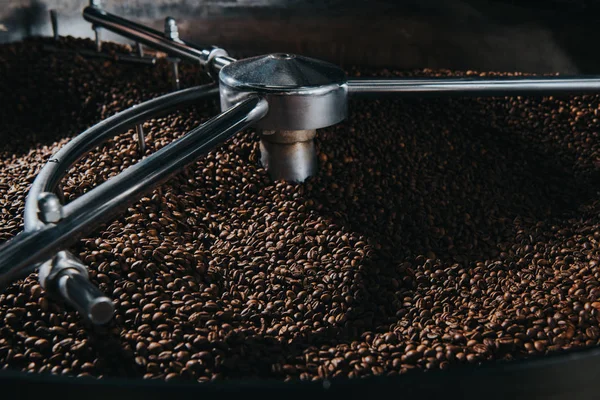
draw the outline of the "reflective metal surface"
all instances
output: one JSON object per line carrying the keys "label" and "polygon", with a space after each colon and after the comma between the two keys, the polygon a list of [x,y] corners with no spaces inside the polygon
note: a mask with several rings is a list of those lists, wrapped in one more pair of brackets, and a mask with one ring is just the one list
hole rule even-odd
{"label": "reflective metal surface", "polygon": [[538,77],[487,79],[483,78],[421,79],[408,79],[404,78],[388,79],[355,79],[348,81],[348,89],[350,94],[363,94],[384,95],[389,94],[397,96],[423,97],[430,96],[440,97],[457,96],[491,96],[568,94],[587,93],[600,93],[600,77],[588,76],[584,77],[556,77],[552,78]]}
{"label": "reflective metal surface", "polygon": [[72,269],[67,269],[60,277],[58,283],[58,289],[64,300],[78,311],[83,316],[92,323],[98,325],[104,324],[108,322],[112,319],[114,311],[114,305],[111,299],[90,283],[89,279]]}
{"label": "reflective metal surface", "polygon": [[45,193],[41,193],[37,200],[37,204],[39,211],[39,220],[45,224],[50,223],[58,223],[62,219],[63,215],[63,211],[61,202],[56,194],[48,192],[43,192]]}
{"label": "reflective metal surface", "polygon": [[323,128],[338,123],[347,117],[347,98],[346,75],[343,70],[332,64],[302,56],[282,53],[277,53],[237,61],[222,68],[219,74],[219,82],[222,110],[226,110],[245,98],[254,95],[264,96],[269,104],[269,112],[265,118],[257,124],[258,128],[273,130],[307,130]]}
{"label": "reflective metal surface", "polygon": [[281,179],[291,181],[300,182],[317,173],[317,155],[313,138],[316,136],[316,130],[304,130],[302,131],[263,131],[261,134],[260,143],[261,163],[268,171],[272,179],[277,180]]}

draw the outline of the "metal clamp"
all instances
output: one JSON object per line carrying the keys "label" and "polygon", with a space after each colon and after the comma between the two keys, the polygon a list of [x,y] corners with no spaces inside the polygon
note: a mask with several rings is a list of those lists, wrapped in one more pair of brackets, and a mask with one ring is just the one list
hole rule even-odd
{"label": "metal clamp", "polygon": [[114,312],[114,305],[111,299],[104,294],[90,282],[88,270],[83,263],[68,251],[60,251],[51,259],[41,265],[38,272],[38,278],[41,286],[53,295],[62,297],[67,303],[73,307],[83,316],[92,323],[97,325],[104,324],[110,321]]}

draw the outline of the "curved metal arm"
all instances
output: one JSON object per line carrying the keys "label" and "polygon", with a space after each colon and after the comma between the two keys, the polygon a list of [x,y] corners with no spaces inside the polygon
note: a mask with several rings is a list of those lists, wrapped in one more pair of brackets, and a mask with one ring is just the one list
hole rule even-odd
{"label": "curved metal arm", "polygon": [[534,77],[489,79],[485,78],[441,78],[419,79],[404,78],[388,79],[354,79],[348,81],[348,90],[351,95],[380,95],[387,94],[405,97],[431,97],[470,96],[475,97],[525,95],[551,95],[560,94],[595,93],[600,92],[600,77],[592,76],[588,77]]}
{"label": "curved metal arm", "polygon": [[198,101],[218,94],[218,89],[215,84],[210,84],[191,88],[167,94],[142,103],[114,115],[91,127],[76,137],[60,149],[40,171],[33,183],[26,199],[24,215],[24,231],[31,231],[39,229],[46,225],[38,218],[38,200],[40,195],[45,192],[54,192],[58,184],[69,168],[89,151],[117,134],[133,127],[137,124],[146,120],[163,114],[175,108],[186,105],[190,105]]}
{"label": "curved metal arm", "polygon": [[68,204],[64,208],[63,218],[57,224],[48,224],[35,231],[22,233],[0,247],[0,288],[20,276],[33,265],[48,259],[58,251],[65,248],[76,241],[79,237],[112,217],[126,206],[182,168],[241,130],[256,122],[266,115],[268,108],[267,101],[257,97],[251,97],[193,130],[183,137],[165,147]]}

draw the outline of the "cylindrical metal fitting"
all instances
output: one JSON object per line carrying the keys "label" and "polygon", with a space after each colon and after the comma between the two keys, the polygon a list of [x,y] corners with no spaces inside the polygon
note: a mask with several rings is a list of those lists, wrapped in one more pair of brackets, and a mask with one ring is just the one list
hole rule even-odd
{"label": "cylindrical metal fitting", "polygon": [[64,270],[57,283],[57,288],[62,297],[83,316],[95,325],[100,325],[108,323],[111,320],[114,313],[114,305],[111,299],[105,295],[97,288],[83,275],[74,269]]}
{"label": "cylindrical metal fitting", "polygon": [[54,286],[61,273],[65,270],[70,269],[76,270],[81,274],[87,278],[88,276],[88,271],[84,264],[71,253],[68,251],[63,250],[58,252],[55,256],[40,265],[38,272],[38,280],[43,288],[49,291],[53,291],[55,288]]}
{"label": "cylindrical metal fitting", "polygon": [[260,146],[261,156],[261,163],[268,171],[270,176],[275,180],[283,179],[291,181],[302,182],[316,173],[318,165],[314,139],[317,130],[288,131],[270,131],[266,130],[261,132]]}
{"label": "cylindrical metal fitting", "polygon": [[114,311],[114,305],[111,299],[108,297],[90,282],[87,268],[81,261],[68,251],[60,251],[51,259],[41,265],[38,274],[38,279],[42,287],[51,294],[59,296],[78,311],[84,317],[94,324],[98,325],[107,323],[112,318]]}
{"label": "cylindrical metal fitting", "polygon": [[42,192],[38,198],[38,202],[39,218],[42,222],[47,223],[57,223],[62,219],[63,215],[63,208],[61,203],[57,195],[53,193],[47,192]]}

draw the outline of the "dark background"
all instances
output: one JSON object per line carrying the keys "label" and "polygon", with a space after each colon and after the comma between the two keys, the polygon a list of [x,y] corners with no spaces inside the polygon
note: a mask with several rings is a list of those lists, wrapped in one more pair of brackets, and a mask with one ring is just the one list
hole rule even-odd
{"label": "dark background", "polygon": [[[412,68],[438,68],[533,72],[600,73],[599,41],[600,37],[600,1],[540,0],[485,1],[479,0],[373,0],[369,1],[313,0],[106,0],[104,4],[107,11],[162,29],[164,16],[171,15],[179,21],[181,37],[194,42],[216,44],[238,55],[274,52],[293,52],[323,59],[343,65]],[[14,41],[28,35],[51,35],[48,9],[58,9],[61,34],[92,37],[91,26],[82,19],[81,11],[89,2],[84,0],[0,0],[0,42]],[[109,40],[119,39],[107,33]]]}

